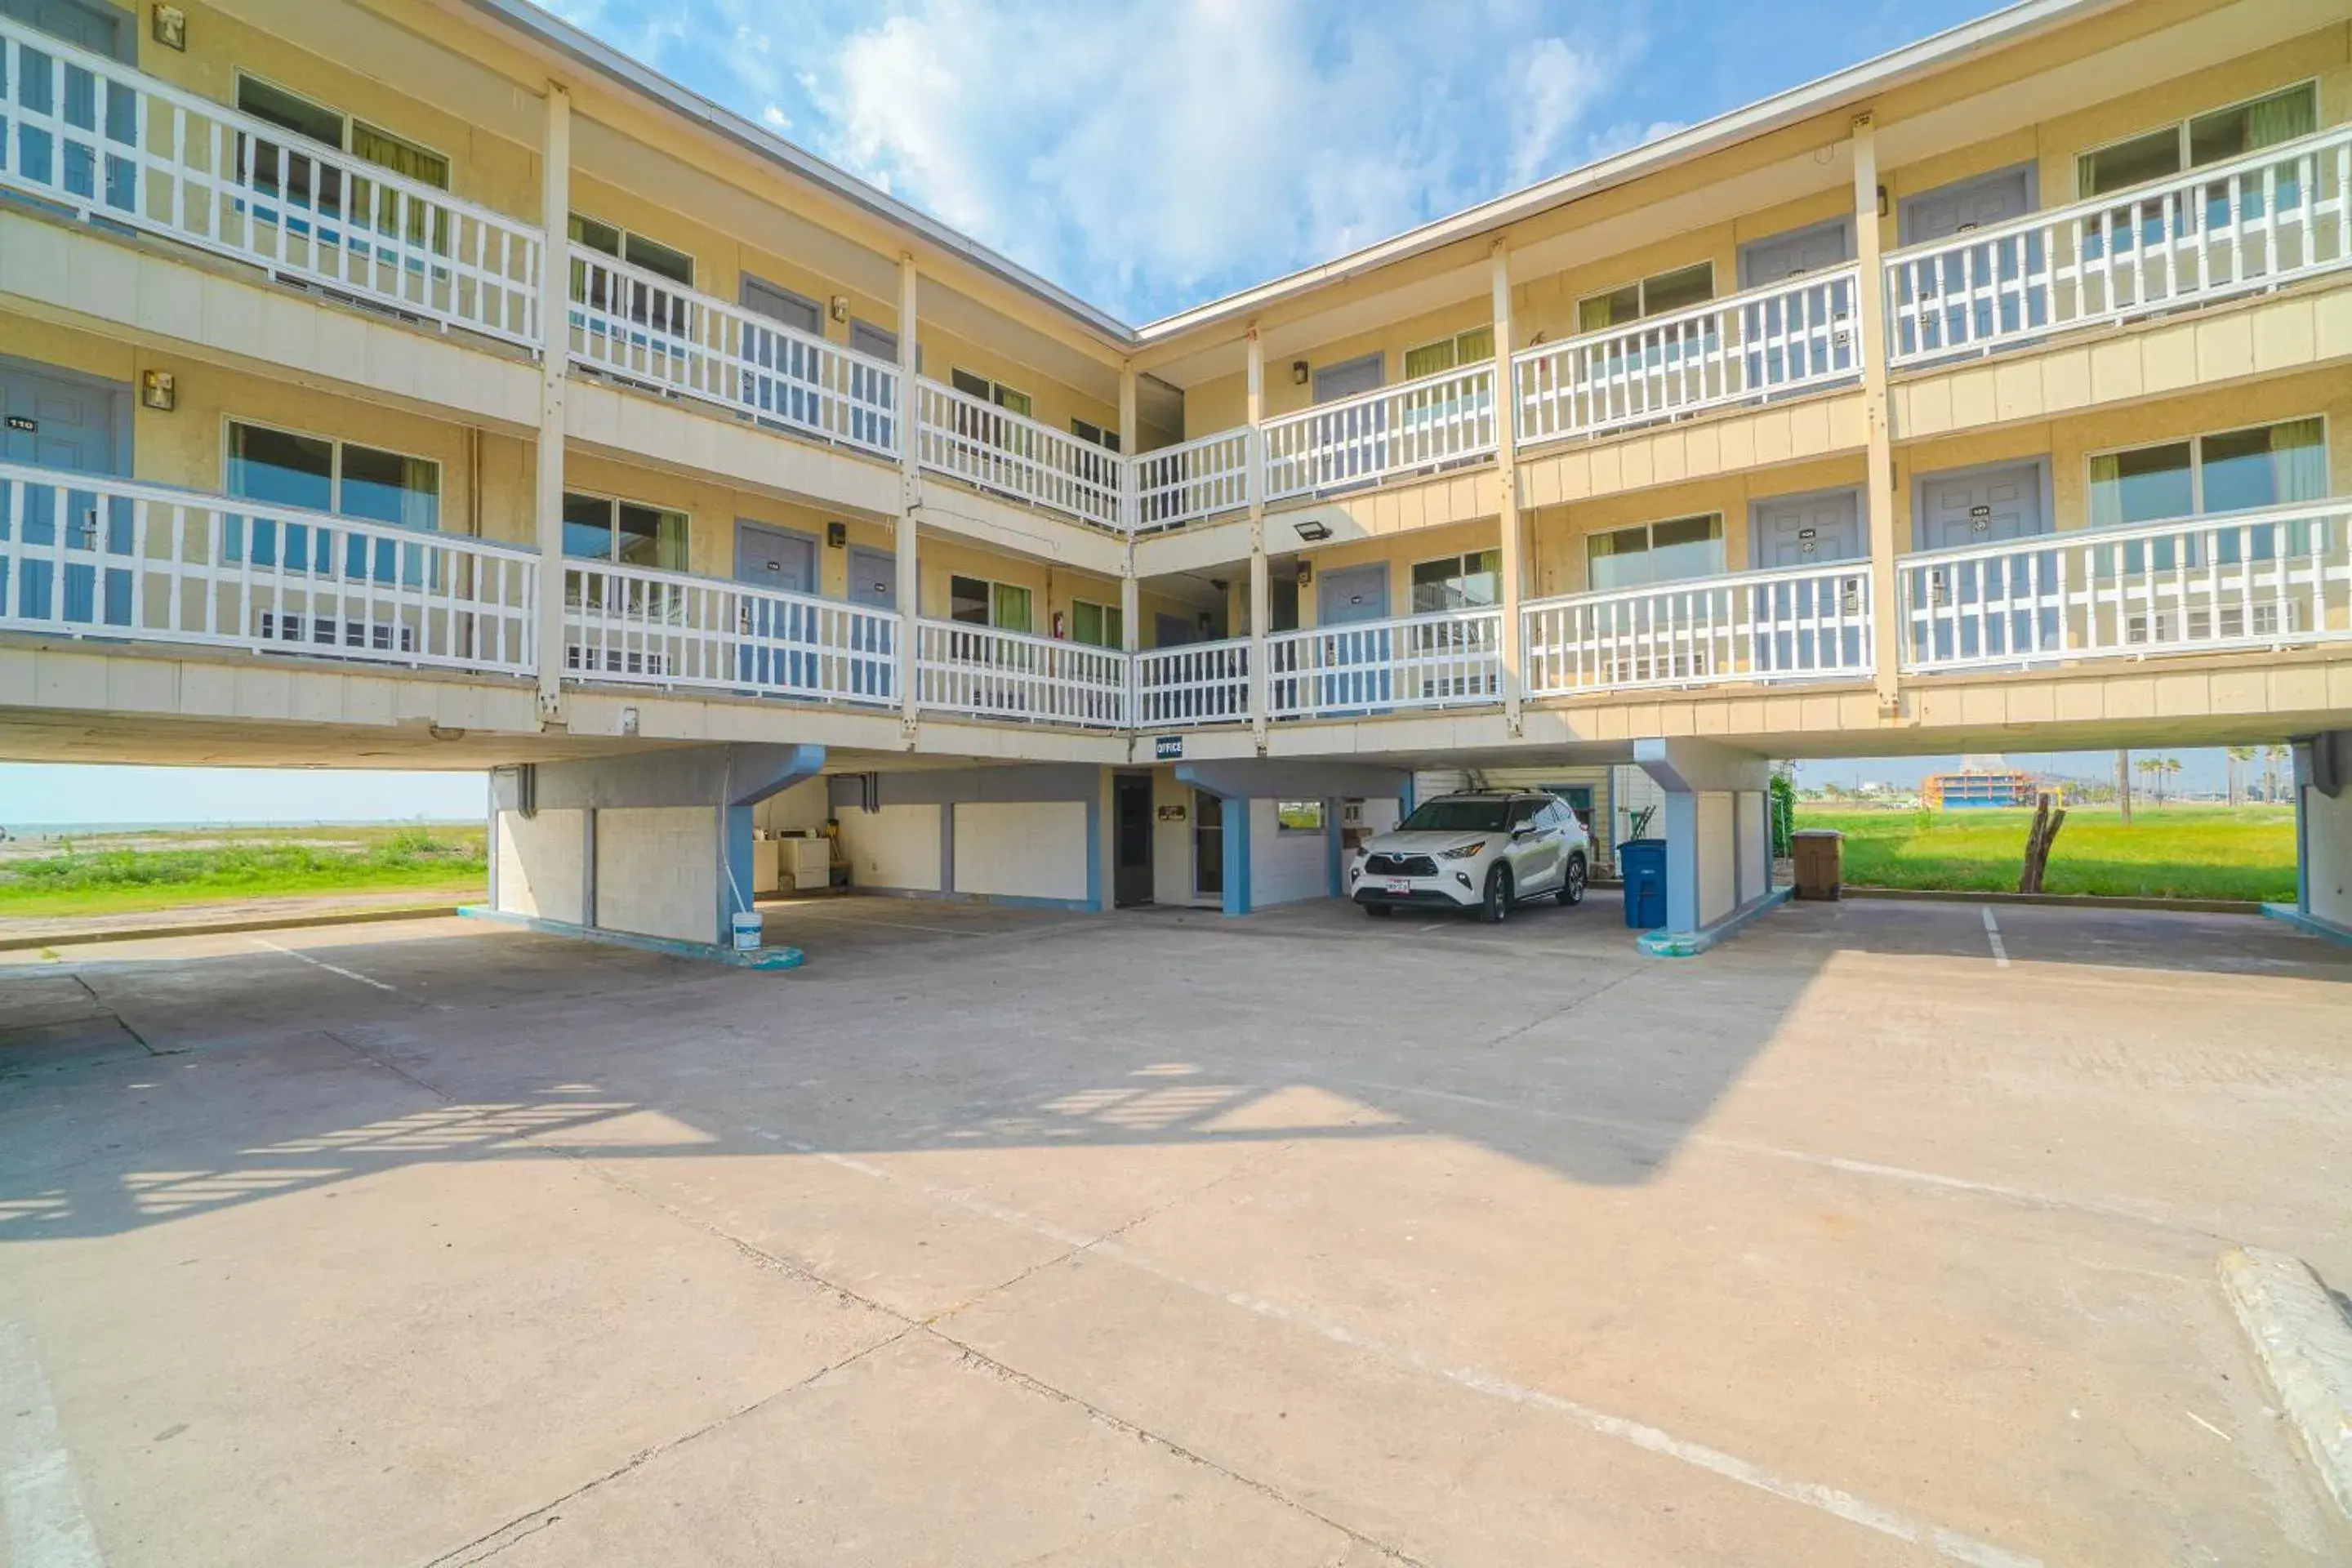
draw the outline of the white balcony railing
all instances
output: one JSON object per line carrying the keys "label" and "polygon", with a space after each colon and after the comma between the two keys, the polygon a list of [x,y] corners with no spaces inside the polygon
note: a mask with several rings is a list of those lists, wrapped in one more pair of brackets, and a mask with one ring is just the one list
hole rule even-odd
{"label": "white balcony railing", "polygon": [[899,616],[894,612],[735,583],[606,563],[574,561],[565,564],[565,674],[578,679],[718,689],[815,701],[896,703]]}
{"label": "white balcony railing", "polygon": [[1920,673],[2073,658],[2260,648],[2352,638],[2352,500],[2336,500],[2145,525],[2068,531],[1990,545],[1905,556],[1897,563],[1904,619],[1903,668]]}
{"label": "white balcony railing", "polygon": [[1481,608],[1276,634],[1266,638],[1269,717],[1278,719],[1336,716],[1500,701],[1500,610]]}
{"label": "white balcony railing", "polygon": [[1246,426],[1134,455],[1129,461],[1133,474],[1134,503],[1131,529],[1138,533],[1173,528],[1248,507],[1252,466],[1252,435]]}
{"label": "white balcony railing", "polygon": [[1517,411],[1516,440],[1525,445],[1611,430],[1809,388],[1861,374],[1861,353],[1855,314],[1859,271],[1851,266],[1735,294],[1692,308],[1522,351],[1513,357]]}
{"label": "white balcony railing", "polygon": [[2352,127],[2340,127],[2147,185],[2030,216],[1895,253],[1886,258],[1890,360],[1895,364],[2017,345],[2056,331],[2206,301],[2352,264]]}
{"label": "white balcony railing", "polygon": [[1153,729],[1245,721],[1250,718],[1249,639],[1242,638],[1142,650],[1134,656],[1134,728]]}
{"label": "white balcony railing", "polygon": [[1444,373],[1272,419],[1262,426],[1265,495],[1274,500],[1346,489],[1403,474],[1444,467],[1492,454],[1497,447],[1493,365],[1484,362],[1474,367]]}
{"label": "white balcony railing", "polygon": [[576,245],[571,250],[571,353],[576,363],[806,434],[887,456],[897,453],[898,368]]}
{"label": "white balcony railing", "polygon": [[83,637],[187,644],[527,675],[535,668],[536,554],[477,540],[48,468],[0,464],[0,628]]}
{"label": "white balcony railing", "polygon": [[0,19],[0,185],[58,205],[261,266],[286,279],[444,325],[460,326],[524,345],[535,344],[540,234],[532,227],[225,105],[215,103],[13,21]]}
{"label": "white balcony railing", "polygon": [[1125,462],[1118,454],[925,378],[918,378],[919,458],[922,467],[1019,500],[1058,510],[1104,528],[1125,529]]}
{"label": "white balcony railing", "polygon": [[1533,697],[1564,696],[1626,689],[1694,686],[1727,681],[1839,679],[1869,679],[1874,668],[1868,562],[1853,562],[1822,566],[1748,573],[1538,601],[1522,609],[1527,695]]}
{"label": "white balcony railing", "polygon": [[1127,728],[1129,657],[1121,651],[957,622],[917,621],[917,705],[923,710],[1087,727]]}

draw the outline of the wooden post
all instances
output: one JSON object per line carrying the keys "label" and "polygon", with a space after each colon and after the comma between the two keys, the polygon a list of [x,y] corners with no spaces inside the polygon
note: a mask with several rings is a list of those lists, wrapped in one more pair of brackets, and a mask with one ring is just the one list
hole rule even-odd
{"label": "wooden post", "polygon": [[917,556],[920,493],[918,374],[919,353],[919,271],[912,253],[902,253],[898,260],[898,359],[899,389],[898,426],[901,475],[899,512],[896,521],[896,595],[900,639],[898,662],[902,724],[911,745],[918,719],[919,619],[920,611],[919,573]]}
{"label": "wooden post", "polygon": [[1517,405],[1512,378],[1512,303],[1507,251],[1500,238],[1495,243],[1490,262],[1494,345],[1494,412],[1497,452],[1500,634],[1497,646],[1506,726],[1514,736],[1522,731],[1523,661],[1521,607],[1523,593],[1523,549],[1516,470],[1515,431]]}
{"label": "wooden post", "polygon": [[1859,341],[1858,346],[1865,420],[1867,480],[1865,508],[1870,554],[1874,665],[1880,717],[1889,721],[1900,718],[1899,651],[1895,525],[1881,227],[1878,203],[1878,176],[1873,116],[1864,111],[1852,120],[1852,140]]}
{"label": "wooden post", "polygon": [[551,80],[546,86],[541,198],[542,247],[539,283],[539,348],[541,363],[540,420],[535,450],[534,537],[539,552],[538,625],[536,630],[538,695],[542,721],[559,721],[562,715],[562,677],[565,654],[563,528],[562,521],[570,320],[569,213],[570,103],[567,87]]}
{"label": "wooden post", "polygon": [[1255,322],[1248,328],[1246,391],[1251,455],[1248,489],[1250,575],[1248,599],[1251,719],[1255,745],[1263,752],[1266,742],[1271,683],[1267,665],[1267,637],[1271,600],[1265,519],[1265,467],[1262,426],[1264,420],[1264,349]]}

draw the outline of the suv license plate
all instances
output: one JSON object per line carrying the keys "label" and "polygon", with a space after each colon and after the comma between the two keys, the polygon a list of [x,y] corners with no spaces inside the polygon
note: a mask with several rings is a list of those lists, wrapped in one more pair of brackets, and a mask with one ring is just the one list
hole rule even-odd
{"label": "suv license plate", "polygon": [[1412,882],[1407,879],[1391,879],[1386,882],[1386,891],[1392,895],[1408,895],[1413,890]]}

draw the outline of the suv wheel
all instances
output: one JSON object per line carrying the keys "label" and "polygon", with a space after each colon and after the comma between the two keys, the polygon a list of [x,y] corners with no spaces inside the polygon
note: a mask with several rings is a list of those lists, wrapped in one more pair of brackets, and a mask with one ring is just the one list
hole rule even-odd
{"label": "suv wheel", "polygon": [[1505,865],[1497,864],[1490,869],[1480,907],[1480,918],[1486,923],[1501,923],[1509,911],[1513,892],[1509,870]]}
{"label": "suv wheel", "polygon": [[1558,898],[1560,904],[1570,906],[1579,905],[1585,896],[1587,882],[1587,871],[1585,858],[1580,855],[1570,855]]}

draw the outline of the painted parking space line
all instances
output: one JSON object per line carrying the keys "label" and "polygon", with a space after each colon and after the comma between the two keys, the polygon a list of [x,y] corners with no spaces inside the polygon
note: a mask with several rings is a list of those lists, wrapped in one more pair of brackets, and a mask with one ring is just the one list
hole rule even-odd
{"label": "painted parking space line", "polygon": [[260,937],[252,938],[257,945],[351,980],[390,993],[397,991],[393,985]]}
{"label": "painted parking space line", "polygon": [[1990,946],[1998,967],[2004,969],[2010,967],[2010,959],[1992,909],[1989,906],[1979,906]]}
{"label": "painted parking space line", "polygon": [[[1782,1475],[1744,1458],[1640,1422],[1522,1384],[1480,1366],[1448,1364],[1414,1348],[1384,1341],[1344,1325],[1170,1268],[1111,1235],[1086,1236],[1023,1211],[979,1200],[972,1194],[793,1140],[782,1140],[787,1147],[881,1182],[1120,1263],[1180,1289],[1314,1335],[1402,1371],[1436,1377],[1487,1397],[1566,1419],[1601,1437],[1623,1443],[1918,1547],[1966,1568],[2044,1568],[2040,1559],[1885,1508],[1832,1486]],[[933,1331],[955,1344],[952,1311],[932,1323]]]}
{"label": "painted parking space line", "polygon": [[0,1521],[15,1568],[102,1568],[103,1559],[85,1509],[74,1465],[63,1443],[50,1390],[34,1351],[31,1334],[23,1323],[0,1321]]}

